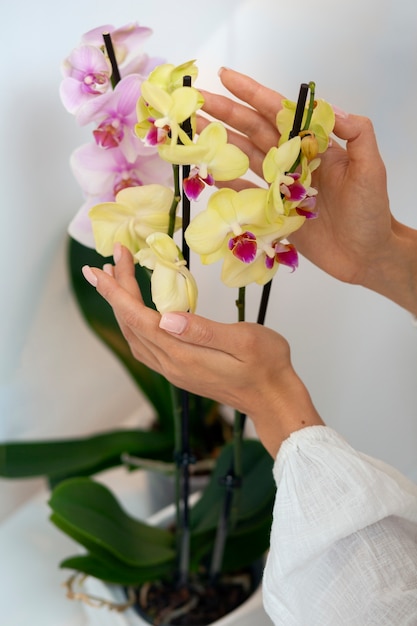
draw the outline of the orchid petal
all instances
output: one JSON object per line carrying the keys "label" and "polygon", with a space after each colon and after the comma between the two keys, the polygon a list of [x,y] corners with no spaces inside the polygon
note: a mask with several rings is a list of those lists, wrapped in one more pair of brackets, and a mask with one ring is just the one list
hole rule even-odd
{"label": "orchid petal", "polygon": [[182,259],[178,248],[173,240],[167,234],[156,232],[147,238],[146,243],[149,247],[139,251],[136,257],[141,264],[153,270],[151,282],[152,299],[158,311],[162,313],[169,311],[195,311],[198,291],[196,282],[190,271],[185,267],[185,263]]}
{"label": "orchid petal", "polygon": [[[107,202],[96,205],[90,210],[89,215],[91,220],[97,251],[104,256],[108,256],[112,254],[114,243],[119,242],[124,245],[134,254],[141,248],[145,246],[147,237],[152,233],[156,231],[166,232],[168,228],[169,213],[173,198],[173,191],[161,185],[152,184],[141,187],[133,187],[122,190],[117,194],[115,202]],[[175,225],[179,228],[179,219]]]}

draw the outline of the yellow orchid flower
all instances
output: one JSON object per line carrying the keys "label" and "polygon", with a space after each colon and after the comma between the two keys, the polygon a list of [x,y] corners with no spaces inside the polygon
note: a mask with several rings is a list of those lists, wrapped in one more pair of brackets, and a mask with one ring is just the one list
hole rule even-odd
{"label": "yellow orchid flower", "polygon": [[284,262],[292,267],[296,267],[297,257],[292,247],[287,250],[276,249],[283,239],[296,230],[304,223],[305,218],[297,215],[288,217],[283,215],[276,217],[273,223],[268,223],[264,216],[269,190],[257,188],[245,189],[239,192],[224,188],[213,194],[210,198],[206,209],[193,218],[185,233],[185,237],[190,249],[199,254],[203,263],[208,265],[223,258],[222,281],[229,287],[241,287],[254,282],[265,284],[274,275],[279,263]]}
{"label": "yellow orchid flower", "polygon": [[252,261],[248,263],[243,260],[241,256],[236,255],[233,243],[239,245],[238,238],[233,239],[229,244],[228,248],[232,252],[225,255],[222,269],[221,278],[226,286],[237,288],[243,287],[253,283],[264,285],[272,279],[281,264],[285,264],[294,270],[298,265],[298,256],[294,246],[282,242],[288,235],[297,230],[303,225],[305,218],[298,215],[292,216],[279,216],[274,223],[265,228],[253,227],[253,236],[256,241],[256,253]]}
{"label": "yellow orchid flower", "polygon": [[140,250],[135,256],[141,265],[146,267],[152,271],[151,284],[152,299],[157,309],[161,313],[172,311],[187,311],[194,312],[196,308],[198,292],[196,281],[187,267],[177,246],[171,237],[163,233],[156,232],[147,237],[146,242],[148,247]]}
{"label": "yellow orchid flower", "polygon": [[211,122],[198,136],[194,143],[185,145],[171,144],[160,145],[158,149],[159,154],[164,160],[174,164],[183,165],[193,164],[194,166],[191,177],[184,182],[184,191],[190,199],[197,199],[202,188],[198,188],[198,193],[194,193],[193,179],[197,179],[211,185],[216,181],[226,181],[238,178],[246,172],[249,166],[249,160],[246,154],[236,146],[227,142],[227,132],[224,126],[218,122]]}
{"label": "yellow orchid flower", "polygon": [[147,80],[159,86],[169,93],[183,86],[183,80],[185,76],[190,76],[193,84],[198,77],[198,70],[194,59],[177,66],[168,63],[162,64],[155,68],[148,76]]}
{"label": "yellow orchid flower", "polygon": [[[97,251],[104,256],[112,256],[114,243],[119,242],[130,250],[134,254],[141,248],[146,246],[146,238],[155,231],[168,232],[169,214],[173,199],[173,191],[161,185],[154,184],[143,186],[137,186],[123,189],[116,195],[115,202],[106,202],[95,205],[89,212]],[[175,229],[180,228],[181,220],[176,218]]]}
{"label": "yellow orchid flower", "polygon": [[186,133],[182,130],[180,125],[194,114],[202,105],[201,93],[193,87],[180,87],[171,93],[148,80],[142,83],[141,90],[142,94],[137,103],[137,114],[138,122],[135,126],[135,132],[137,136],[148,141],[152,145],[161,141],[152,141],[152,132],[154,128],[166,130],[165,139],[170,135],[170,142],[176,144],[179,138],[183,144],[192,143]]}
{"label": "yellow orchid flower", "polygon": [[[241,236],[243,241],[246,232],[251,232],[256,225],[260,226],[265,224],[265,210],[268,190],[259,188],[249,188],[238,192],[228,188],[224,188],[216,192],[209,198],[206,209],[197,214],[191,221],[185,232],[185,239],[191,250],[202,256],[203,263],[211,263],[224,256],[228,249],[228,243],[231,238]],[[246,248],[242,252],[242,256],[248,261],[253,255],[253,246],[248,239]]]}
{"label": "yellow orchid flower", "polygon": [[297,136],[283,143],[278,147],[272,147],[268,152],[263,161],[263,175],[265,179],[270,185],[268,197],[267,209],[268,219],[272,221],[275,215],[280,215],[285,213],[282,196],[283,188],[287,189],[291,189],[294,199],[301,200],[305,195],[305,190],[297,184],[297,177],[293,174],[289,173],[295,164],[299,156],[301,144],[301,138]]}
{"label": "yellow orchid flower", "polygon": [[[335,121],[334,111],[331,105],[322,99],[316,100],[308,130],[315,135],[318,145],[318,153],[322,153],[326,151],[329,143],[329,136],[333,129]],[[293,124],[296,107],[296,103],[289,100],[282,100],[282,108],[278,113],[276,119],[277,127],[281,135],[279,145],[287,141]],[[308,109],[306,107],[301,127],[303,131]]]}

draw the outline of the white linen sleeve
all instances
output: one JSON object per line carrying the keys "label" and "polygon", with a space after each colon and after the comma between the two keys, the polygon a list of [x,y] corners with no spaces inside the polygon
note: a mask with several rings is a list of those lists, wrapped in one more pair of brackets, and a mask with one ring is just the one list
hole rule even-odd
{"label": "white linen sleeve", "polygon": [[355,451],[338,433],[325,426],[313,426],[296,431],[281,446],[273,470],[277,488],[269,552],[264,574],[263,591],[265,609],[276,626],[417,626],[417,485],[409,481],[396,470],[380,461]]}

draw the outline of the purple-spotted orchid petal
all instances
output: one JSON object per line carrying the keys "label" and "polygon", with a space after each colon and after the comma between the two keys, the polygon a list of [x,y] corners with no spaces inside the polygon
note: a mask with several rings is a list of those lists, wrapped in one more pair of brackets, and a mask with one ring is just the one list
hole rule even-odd
{"label": "purple-spotted orchid petal", "polygon": [[[169,214],[173,199],[173,191],[161,185],[152,184],[144,186],[132,187],[121,190],[117,195],[115,202],[107,202],[96,205],[88,212],[91,220],[97,251],[104,256],[108,256],[112,254],[114,243],[119,242],[130,250],[134,254],[146,245],[146,240],[149,235],[155,232],[168,232]],[[175,226],[179,229],[181,222],[177,217]]]}
{"label": "purple-spotted orchid petal", "polygon": [[317,193],[318,195],[317,189],[311,186],[313,171],[319,167],[320,159],[316,158],[309,162],[303,154],[301,157],[301,174],[297,174],[298,178],[298,184],[304,189],[304,196],[296,197],[293,195],[284,194],[284,213],[288,215],[294,214],[294,210],[298,214],[310,219],[317,217],[318,213],[316,209]]}
{"label": "purple-spotted orchid petal", "polygon": [[110,87],[111,66],[101,51],[93,46],[87,45],[81,45],[73,50],[69,56],[63,63],[61,69],[64,77],[60,85],[60,94],[61,100],[64,106],[70,113],[74,114],[88,101],[104,94]]}
{"label": "purple-spotted orchid petal", "polygon": [[297,257],[294,249],[288,249],[280,242],[293,232],[299,229],[305,221],[303,216],[282,216],[278,217],[276,223],[262,228],[254,228],[253,234],[256,238],[257,246],[256,255],[253,261],[247,262],[233,254],[225,254],[221,277],[223,282],[230,287],[243,287],[253,283],[263,285],[273,278],[281,263],[288,265],[294,269],[297,265]]}
{"label": "purple-spotted orchid petal", "polygon": [[140,264],[152,270],[151,287],[152,299],[157,309],[161,313],[172,311],[187,311],[194,312],[196,308],[198,291],[196,281],[186,266],[186,263],[173,239],[164,233],[156,232],[147,237],[146,241],[147,247],[142,249],[135,255]]}
{"label": "purple-spotted orchid petal", "polygon": [[[318,143],[318,153],[325,152],[329,144],[329,136],[333,129],[335,121],[334,111],[331,105],[324,100],[318,99],[314,108],[308,130],[314,135]],[[282,100],[282,109],[278,112],[276,120],[277,126],[281,136],[279,144],[280,145],[287,141],[293,125],[296,103],[289,100]],[[303,129],[306,121],[307,111],[306,107],[301,127]]]}
{"label": "purple-spotted orchid petal", "polygon": [[199,197],[205,188],[206,185],[212,186],[214,185],[214,181],[213,177],[209,175],[204,179],[200,176],[200,172],[198,167],[194,167],[190,172],[190,174],[187,178],[183,179],[183,189],[186,196],[191,200],[197,201]]}

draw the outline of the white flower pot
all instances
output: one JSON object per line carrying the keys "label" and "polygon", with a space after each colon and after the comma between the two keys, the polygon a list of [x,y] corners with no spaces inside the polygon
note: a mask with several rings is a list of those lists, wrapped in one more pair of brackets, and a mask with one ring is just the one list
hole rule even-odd
{"label": "white flower pot", "polygon": [[[211,626],[271,626],[272,623],[263,609],[261,584],[243,604],[227,615],[213,622]],[[122,612],[112,610],[106,606],[96,607],[83,604],[88,620],[88,626],[149,626],[149,622],[145,621],[133,608],[129,608]],[[107,584],[102,581],[89,577],[84,580],[82,587],[85,594],[116,604],[122,604],[126,602],[126,596],[121,586]],[[165,526],[173,519],[175,512],[174,506],[170,505],[147,520],[150,524]]]}

